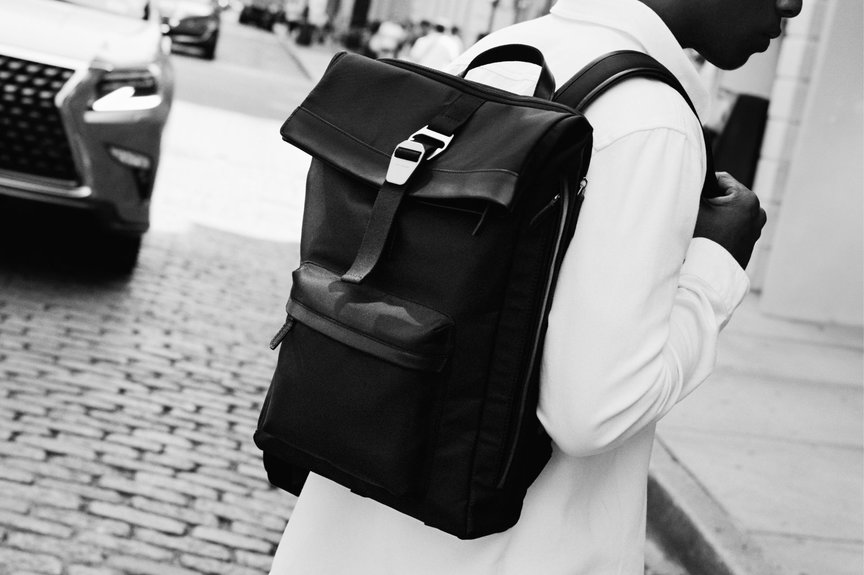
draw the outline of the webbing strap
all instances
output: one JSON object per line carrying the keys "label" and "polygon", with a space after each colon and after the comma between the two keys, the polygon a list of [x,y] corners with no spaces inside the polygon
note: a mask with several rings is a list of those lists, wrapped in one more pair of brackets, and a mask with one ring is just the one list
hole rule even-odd
{"label": "webbing strap", "polygon": [[466,94],[461,94],[453,101],[437,116],[428,124],[429,129],[444,135],[451,136],[477,111],[484,101],[480,98]]}
{"label": "webbing strap", "polygon": [[[376,266],[385,248],[396,214],[407,189],[410,175],[400,183],[386,180],[379,190],[357,254],[349,270],[341,277],[342,281],[356,284],[361,283]],[[410,139],[421,144],[424,152],[416,158],[410,157],[418,152],[401,147],[407,142],[398,145],[390,162],[416,162],[414,169],[446,145],[445,141],[435,138],[429,132],[449,138],[478,110],[485,100],[466,94],[460,94],[457,98],[448,104],[440,114],[430,121],[427,127],[414,134]]]}
{"label": "webbing strap", "polygon": [[374,268],[383,252],[397,210],[404,196],[405,186],[399,186],[385,182],[378,192],[372,211],[360,248],[350,269],[341,277],[342,281],[353,283],[360,283]]}
{"label": "webbing strap", "polygon": [[[651,56],[641,52],[629,50],[622,50],[603,55],[587,65],[555,93],[554,100],[581,111],[612,86],[629,78],[643,77],[662,81],[674,89],[683,97],[695,115],[696,110],[686,91],[675,76],[664,66]],[[703,197],[716,197],[719,193],[713,163],[713,155],[706,135],[703,130],[706,148],[706,172],[702,192]]]}

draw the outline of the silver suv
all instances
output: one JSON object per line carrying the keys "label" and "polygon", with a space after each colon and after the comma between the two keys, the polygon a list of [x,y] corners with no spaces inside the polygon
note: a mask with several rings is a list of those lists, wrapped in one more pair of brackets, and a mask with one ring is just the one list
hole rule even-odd
{"label": "silver suv", "polygon": [[150,201],[160,156],[161,139],[172,101],[173,74],[169,59],[170,41],[161,36],[159,15],[147,0],[0,0],[0,200],[38,208],[47,204],[92,215],[96,225],[107,233],[104,246],[114,268],[129,271],[135,267],[143,233],[148,229]]}

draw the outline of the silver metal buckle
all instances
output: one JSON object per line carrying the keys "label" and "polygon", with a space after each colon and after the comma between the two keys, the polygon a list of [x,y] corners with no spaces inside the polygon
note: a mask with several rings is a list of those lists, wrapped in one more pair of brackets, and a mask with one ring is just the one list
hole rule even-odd
{"label": "silver metal buckle", "polygon": [[[422,161],[434,158],[446,149],[454,138],[431,130],[427,125],[417,131],[408,139],[400,143],[392,154],[386,177],[386,181],[395,185],[404,185]],[[416,139],[419,135],[439,142],[441,145],[424,158],[427,149]]]}
{"label": "silver metal buckle", "polygon": [[431,159],[435,157],[445,150],[449,145],[453,138],[452,134],[449,136],[433,131],[427,125],[416,131],[411,137],[412,140],[421,135],[437,141],[441,143],[441,147],[434,150],[426,159]]}
{"label": "silver metal buckle", "polygon": [[404,185],[422,161],[426,150],[424,146],[420,143],[409,139],[402,142],[398,145],[392,154],[386,177],[386,181],[395,185]]}

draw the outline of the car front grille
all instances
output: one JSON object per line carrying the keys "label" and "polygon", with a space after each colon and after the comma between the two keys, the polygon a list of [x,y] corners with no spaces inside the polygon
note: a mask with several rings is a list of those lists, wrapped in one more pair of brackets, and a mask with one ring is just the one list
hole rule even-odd
{"label": "car front grille", "polygon": [[70,181],[78,180],[70,146],[59,111],[55,104],[56,95],[73,74],[73,70],[0,54],[0,170]]}

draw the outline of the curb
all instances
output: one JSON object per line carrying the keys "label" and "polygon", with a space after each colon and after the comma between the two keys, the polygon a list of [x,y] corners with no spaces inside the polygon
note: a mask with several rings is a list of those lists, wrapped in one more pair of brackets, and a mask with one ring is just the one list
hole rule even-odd
{"label": "curb", "polygon": [[649,472],[647,518],[648,530],[656,536],[666,552],[694,574],[701,575],[782,575],[778,569],[767,562],[760,549],[732,519],[729,515],[704,487],[658,437],[655,441],[652,460]]}
{"label": "curb", "polygon": [[301,59],[293,48],[292,42],[281,33],[274,31],[274,35],[276,36],[277,40],[280,45],[307,79],[312,80],[313,76],[302,58]]}
{"label": "curb", "polygon": [[326,64],[338,50],[326,56],[322,56],[322,59],[326,58],[325,65],[321,66],[320,63],[311,63],[299,52],[303,49],[298,49],[294,42],[282,32],[274,31],[279,43],[305,77],[307,79],[314,82],[318,81],[323,72],[326,67]]}

